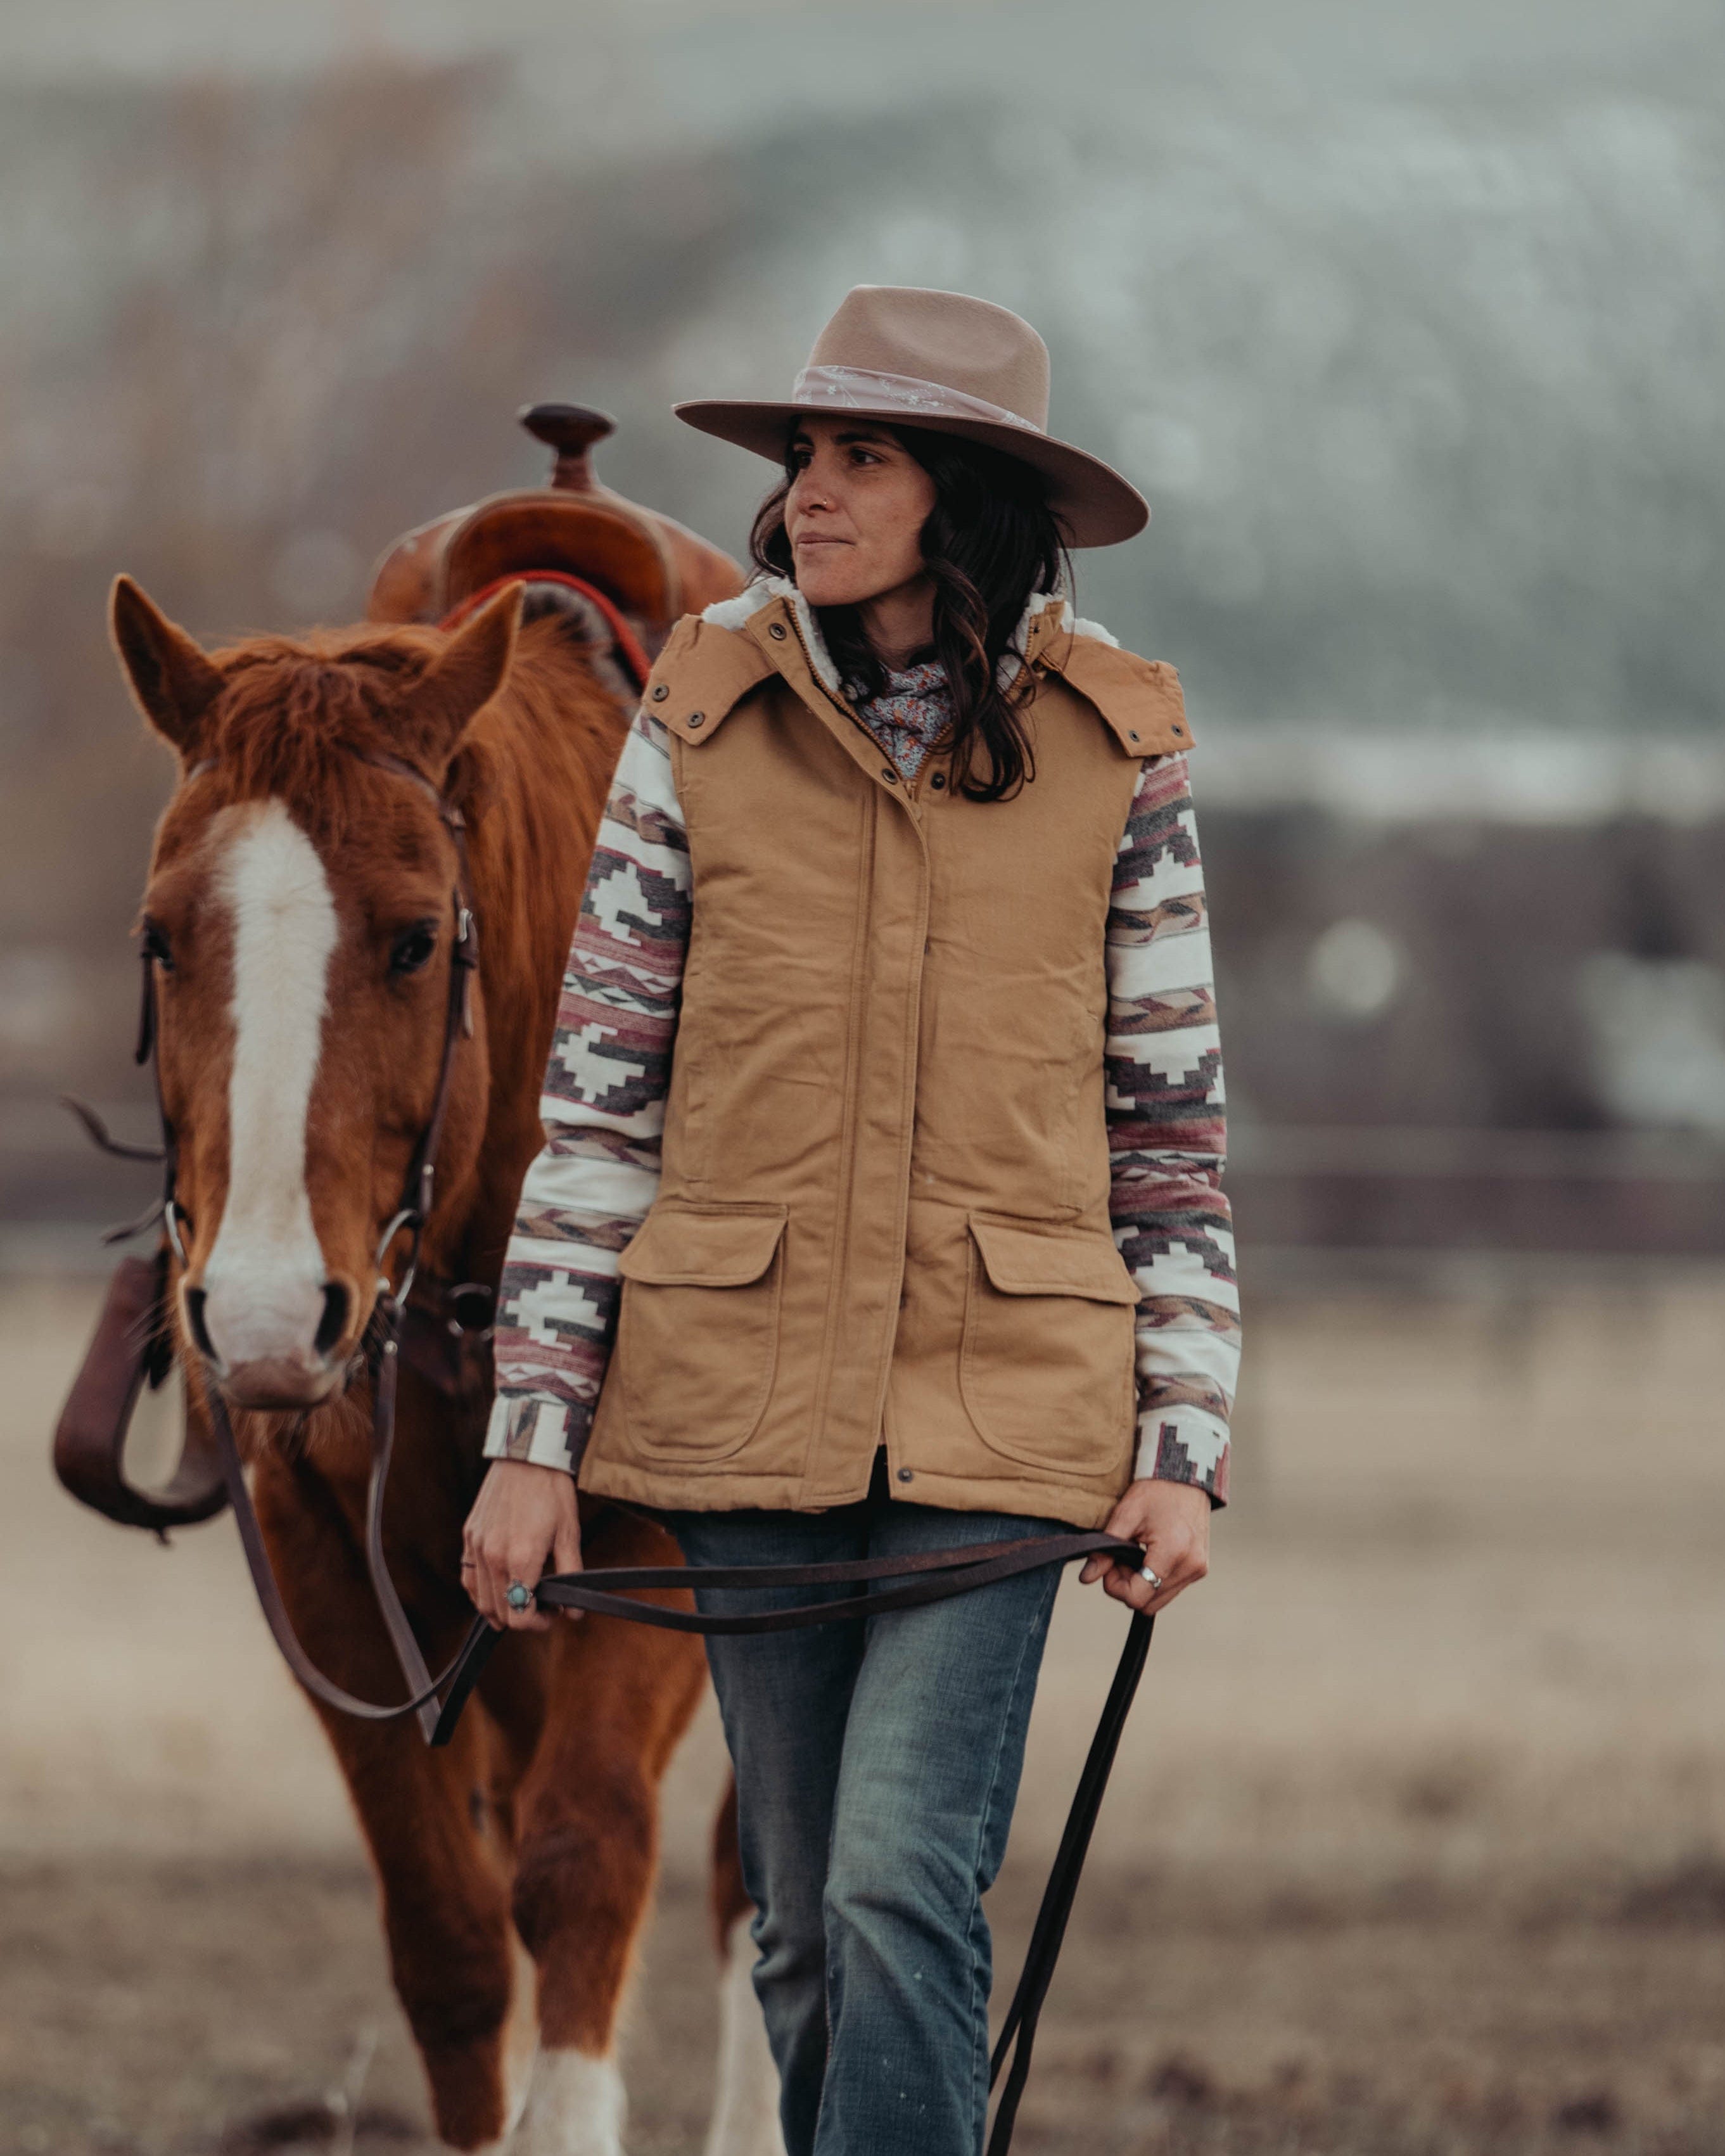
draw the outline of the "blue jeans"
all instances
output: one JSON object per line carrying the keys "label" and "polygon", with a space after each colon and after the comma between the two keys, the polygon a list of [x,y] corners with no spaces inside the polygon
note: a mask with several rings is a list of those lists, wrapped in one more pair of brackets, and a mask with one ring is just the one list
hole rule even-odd
{"label": "blue jeans", "polygon": [[[791,2156],[980,2156],[987,2111],[991,1941],[980,1901],[1003,1861],[1019,1779],[1025,1732],[1060,1571],[1051,1565],[930,1606],[779,1635],[708,1639],[708,1656],[737,1779],[742,1876],[757,1907],[753,1979],[782,2082],[781,2123]],[[688,1562],[698,1564],[793,1563],[914,1553],[1060,1531],[1059,1521],[943,1510],[890,1499],[880,1458],[867,1499],[820,1513],[746,1511],[666,1515]],[[702,1611],[762,1610],[855,1590],[701,1590]]]}

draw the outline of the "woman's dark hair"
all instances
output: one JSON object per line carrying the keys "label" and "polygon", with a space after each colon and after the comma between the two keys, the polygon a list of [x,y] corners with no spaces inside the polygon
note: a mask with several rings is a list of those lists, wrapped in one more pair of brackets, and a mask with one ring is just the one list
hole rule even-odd
{"label": "woman's dark hair", "polygon": [[[932,646],[922,654],[940,661],[950,690],[952,716],[952,783],[969,798],[988,802],[1009,798],[1034,773],[1034,756],[1020,716],[1031,685],[1024,669],[1004,689],[998,677],[1032,592],[1071,588],[1070,567],[1063,532],[1037,473],[1024,462],[988,446],[927,429],[894,427],[891,431],[933,480],[937,498],[920,535],[927,569],[935,586]],[[886,669],[863,632],[857,608],[816,610],[828,650],[848,691],[866,698],[886,688]],[[784,503],[796,468],[787,449],[787,476],[762,502],[751,534],[751,557],[757,568],[794,580],[794,565],[784,520]]]}

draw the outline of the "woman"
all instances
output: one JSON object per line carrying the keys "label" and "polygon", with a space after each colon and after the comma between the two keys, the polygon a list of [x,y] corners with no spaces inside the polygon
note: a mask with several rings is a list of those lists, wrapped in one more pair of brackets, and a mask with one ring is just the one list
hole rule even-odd
{"label": "woman", "polygon": [[[1237,1317],[1221,1160],[1221,1084],[1178,680],[1074,617],[1059,593],[1065,549],[1129,538],[1149,513],[1123,478],[1046,433],[1047,351],[1029,326],[1001,307],[947,293],[861,287],[842,304],[788,402],[680,405],[684,420],[785,464],[753,531],[754,585],[678,628],[657,665],[619,767],[574,942],[547,1081],[547,1145],[527,1177],[502,1291],[490,1470],[466,1533],[475,1602],[497,1625],[543,1626],[527,1593],[544,1568],[579,1564],[575,1486],[656,1510],[695,1564],[781,1563],[906,1553],[1103,1524],[1146,1548],[1143,1573],[1092,1559],[1081,1576],[1137,1609],[1160,1609],[1206,1571],[1209,1511],[1224,1501]],[[789,2156],[966,2156],[981,2148],[987,2091],[990,1941],[979,1901],[1002,1861],[1057,1573],[1051,1568],[930,1607],[787,1634],[709,1641],[710,1661],[738,1782],[740,1837]],[[803,1590],[702,1594],[705,1608],[768,1607]]]}

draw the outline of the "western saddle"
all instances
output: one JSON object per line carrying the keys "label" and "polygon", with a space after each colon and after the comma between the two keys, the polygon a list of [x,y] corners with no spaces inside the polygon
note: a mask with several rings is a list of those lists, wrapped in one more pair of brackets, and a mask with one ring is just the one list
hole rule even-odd
{"label": "western saddle", "polygon": [[372,621],[453,624],[501,585],[518,578],[531,584],[526,613],[556,608],[585,622],[595,647],[610,647],[639,692],[650,665],[680,616],[737,593],[742,579],[731,558],[672,519],[628,501],[595,479],[592,466],[593,447],[614,432],[616,422],[603,413],[576,405],[547,403],[522,408],[519,424],[556,453],[547,485],[501,492],[410,531],[386,552],[374,571],[367,612]]}

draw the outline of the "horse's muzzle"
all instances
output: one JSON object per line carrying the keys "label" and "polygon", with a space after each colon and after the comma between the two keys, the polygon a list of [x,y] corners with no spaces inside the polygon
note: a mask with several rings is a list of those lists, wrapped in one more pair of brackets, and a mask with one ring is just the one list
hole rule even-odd
{"label": "horse's muzzle", "polygon": [[326,1403],[343,1389],[347,1366],[346,1358],[331,1361],[318,1354],[300,1358],[264,1357],[218,1373],[221,1389],[234,1408],[244,1410],[302,1412]]}

